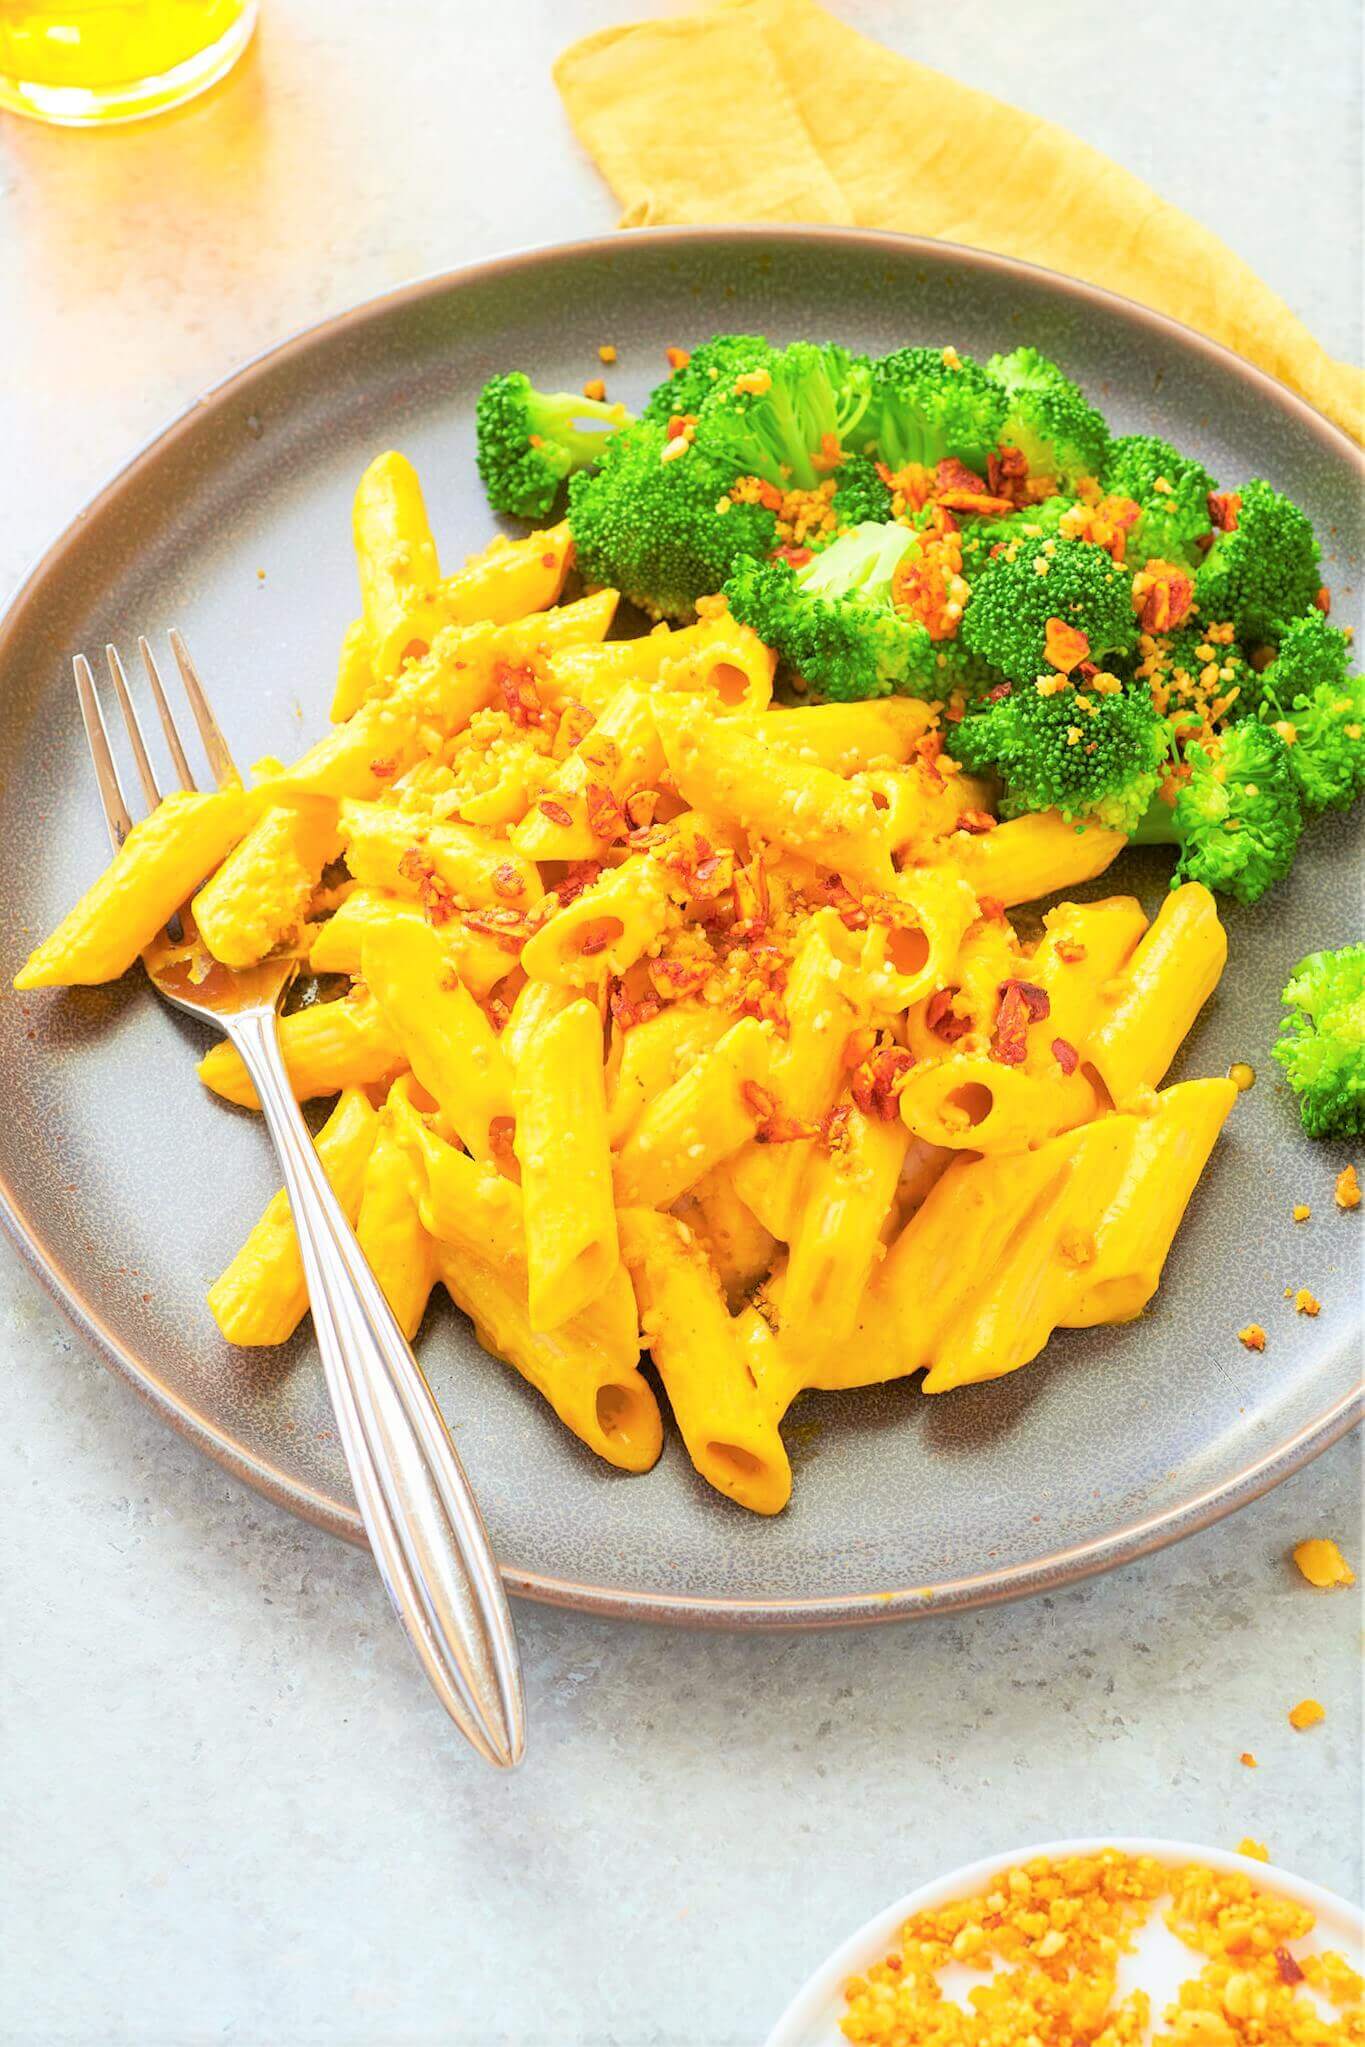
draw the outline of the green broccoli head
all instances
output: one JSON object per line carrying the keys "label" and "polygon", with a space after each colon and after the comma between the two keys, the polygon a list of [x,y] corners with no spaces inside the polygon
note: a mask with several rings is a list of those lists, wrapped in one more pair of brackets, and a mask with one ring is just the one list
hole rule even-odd
{"label": "green broccoli head", "polygon": [[853,454],[835,472],[836,487],[832,501],[839,530],[843,530],[866,523],[888,524],[892,519],[892,492],[879,473],[876,463],[869,457]]}
{"label": "green broccoli head", "polygon": [[762,335],[720,334],[699,345],[681,366],[654,388],[640,416],[666,425],[670,417],[680,414],[696,414],[720,381],[762,367],[776,351]]}
{"label": "green broccoli head", "polygon": [[1046,537],[1040,541],[1023,537],[986,561],[975,579],[960,631],[967,647],[1015,682],[1032,682],[1046,670],[1047,621],[1056,617],[1085,633],[1092,661],[1128,654],[1136,644],[1138,629],[1132,603],[1132,575],[1104,549],[1086,541]]}
{"label": "green broccoli head", "polygon": [[1000,438],[1025,454],[1031,474],[1052,476],[1065,486],[1084,476],[1098,478],[1110,443],[1107,422],[1056,364],[1034,348],[1022,347],[990,359],[986,368],[1007,393],[1008,403]]}
{"label": "green broccoli head", "polygon": [[1309,519],[1295,504],[1262,480],[1252,480],[1237,493],[1236,525],[1217,533],[1195,578],[1195,600],[1203,617],[1232,620],[1242,640],[1265,640],[1271,636],[1278,621],[1293,620],[1312,607],[1321,583],[1319,552]]}
{"label": "green broccoli head", "polygon": [[871,396],[860,441],[871,443],[892,472],[913,464],[932,469],[942,460],[954,458],[979,471],[999,444],[1007,410],[1004,393],[977,361],[950,350],[907,346],[871,364]]}
{"label": "green broccoli head", "polygon": [[720,376],[697,410],[696,443],[703,454],[735,476],[754,475],[780,489],[813,489],[844,456],[846,436],[856,429],[868,402],[868,370],[863,360],[838,347],[799,342],[768,355],[755,371]]}
{"label": "green broccoli head", "polygon": [[1181,850],[1171,885],[1193,880],[1244,903],[1252,903],[1286,875],[1292,865],[1302,829],[1302,812],[1285,744],[1273,730],[1250,718],[1227,727],[1209,746],[1191,742],[1184,751],[1188,777],[1180,785],[1173,806],[1159,794],[1134,836],[1140,843],[1175,843]]}
{"label": "green broccoli head", "polygon": [[1304,1129],[1311,1138],[1358,1138],[1365,1134],[1365,944],[1356,943],[1334,951],[1319,951],[1300,959],[1282,995],[1289,1014],[1282,1021],[1273,1053],[1297,1095]]}
{"label": "green broccoli head", "polygon": [[1349,673],[1349,640],[1316,607],[1279,629],[1276,658],[1258,679],[1262,696],[1260,716],[1272,723],[1289,746],[1289,761],[1305,811],[1311,815],[1328,808],[1349,809],[1365,788],[1365,677]]}
{"label": "green broccoli head", "polygon": [[488,500],[494,510],[525,518],[543,518],[550,512],[562,481],[572,473],[600,461],[613,432],[630,423],[626,408],[568,393],[541,393],[521,371],[494,376],[484,386],[476,407],[476,458]]}
{"label": "green broccoli head", "polygon": [[816,694],[847,703],[891,694],[932,695],[936,684],[935,647],[923,625],[904,616],[892,604],[894,575],[914,537],[905,527],[894,524],[860,526],[839,537],[798,571],[783,562],[740,561],[724,588],[732,614],[755,631]]}
{"label": "green broccoli head", "polygon": [[1209,494],[1217,489],[1214,479],[1201,463],[1184,456],[1157,436],[1129,435],[1111,441],[1100,478],[1105,494],[1126,497],[1139,505],[1140,517],[1128,535],[1126,558],[1135,568],[1154,556],[1193,569],[1203,560],[1199,544],[1210,532]]}
{"label": "green broccoli head", "polygon": [[999,695],[965,717],[948,743],[954,755],[970,772],[994,770],[1004,782],[1001,814],[1009,817],[1054,808],[1071,820],[1091,820],[1130,834],[1140,822],[1155,792],[1168,749],[1168,733],[1144,684],[1116,688],[1108,677],[1102,691],[1091,682],[1074,683],[1048,678],[1044,692],[1036,682],[1002,686]]}
{"label": "green broccoli head", "polygon": [[568,516],[580,569],[591,584],[611,585],[653,617],[690,618],[698,598],[719,591],[739,558],[767,556],[777,543],[776,517],[760,505],[731,503],[728,494],[730,476],[685,441],[671,441],[660,423],[642,420],[613,436],[600,467],[571,479]]}
{"label": "green broccoli head", "polygon": [[1066,495],[1057,494],[1006,516],[973,516],[964,520],[960,532],[964,572],[972,581],[988,561],[1007,549],[1018,546],[1028,549],[1047,539],[1057,537],[1061,520],[1066,513],[1076,507],[1078,500]]}

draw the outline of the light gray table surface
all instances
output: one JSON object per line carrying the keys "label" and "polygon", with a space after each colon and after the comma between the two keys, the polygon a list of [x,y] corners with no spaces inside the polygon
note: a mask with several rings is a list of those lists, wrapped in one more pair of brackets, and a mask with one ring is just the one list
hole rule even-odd
{"label": "light gray table surface", "polygon": [[[754,2047],[802,1975],[862,1917],[939,1870],[1002,1847],[1081,1833],[1142,1832],[1231,1845],[1250,1832],[1287,1866],[1354,1895],[1361,1881],[1359,1604],[1303,1585],[1287,1553],[1306,1534],[1335,1533],[1360,1562],[1360,1446],[1349,1439],[1255,1507],[1180,1547],[1051,1599],[875,1633],[756,1639],[657,1632],[520,1606],[532,1741],[523,1772],[498,1781],[462,1751],[424,1694],[366,1558],[261,1501],[200,1458],[93,1361],[12,1254],[0,1253],[5,1398],[0,1471],[5,1531],[0,1937],[0,2038],[19,2047],[295,2047],[459,2043],[468,2047]],[[297,327],[407,278],[506,248],[608,229],[614,204],[568,131],[547,73],[550,55],[579,32],[654,10],[636,0],[266,0],[259,42],[239,74],[207,102],[149,127],[89,139],[0,119],[0,590],[137,443],[237,361]],[[1361,28],[1351,0],[1287,12],[1265,0],[1148,0],[1139,13],[1065,0],[1033,5],[839,0],[839,13],[907,53],[1069,124],[1208,221],[1343,355],[1359,354]],[[1295,1735],[1285,1710],[1310,1692],[1328,1706],[1324,1726]]]}

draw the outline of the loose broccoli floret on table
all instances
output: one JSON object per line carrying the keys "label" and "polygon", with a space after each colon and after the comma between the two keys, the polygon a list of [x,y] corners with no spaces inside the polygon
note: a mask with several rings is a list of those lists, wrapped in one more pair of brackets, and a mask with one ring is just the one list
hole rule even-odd
{"label": "loose broccoli floret on table", "polygon": [[1365,677],[1350,674],[1348,637],[1329,624],[1323,613],[1314,607],[1279,630],[1277,656],[1259,677],[1262,719],[1270,722],[1289,748],[1289,762],[1306,812],[1313,814],[1328,808],[1348,809],[1365,789]]}
{"label": "loose broccoli floret on table", "polygon": [[673,373],[654,388],[640,416],[665,424],[674,415],[695,415],[721,380],[759,368],[775,351],[765,337],[745,334],[719,334],[695,348]]}
{"label": "loose broccoli floret on table", "polygon": [[948,737],[949,750],[969,772],[994,771],[1005,785],[1000,814],[1008,817],[1053,808],[1075,821],[1090,820],[1130,834],[1140,822],[1157,787],[1169,747],[1169,730],[1154,709],[1149,691],[1143,684],[1122,685],[1118,678],[1102,672],[1073,682],[1061,676],[1001,687],[992,700],[970,712]]}
{"label": "loose broccoli floret on table", "polygon": [[1365,944],[1356,943],[1334,951],[1318,951],[1300,959],[1282,995],[1289,1013],[1282,1021],[1273,1053],[1297,1096],[1304,1129],[1311,1138],[1357,1138],[1365,1134]]}
{"label": "loose broccoli floret on table", "polygon": [[1022,538],[986,560],[975,580],[960,631],[967,647],[1015,682],[1032,682],[1049,667],[1050,622],[1058,621],[1084,635],[1086,644],[1076,658],[1098,662],[1128,653],[1137,643],[1138,625],[1133,609],[1132,575],[1103,548],[1085,541],[1048,537],[1040,541]]}
{"label": "loose broccoli floret on table", "polygon": [[852,448],[845,438],[856,431],[868,404],[868,375],[865,363],[841,348],[801,342],[768,354],[759,367],[721,375],[697,410],[695,433],[699,450],[735,476],[754,476],[779,489],[812,490],[843,461]]}
{"label": "loose broccoli floret on table", "polygon": [[1195,578],[1195,600],[1203,617],[1232,620],[1239,637],[1247,642],[1269,639],[1279,622],[1293,620],[1312,608],[1321,584],[1319,552],[1309,519],[1294,503],[1263,481],[1255,479],[1223,497],[1222,517],[1235,523],[1219,528]]}
{"label": "loose broccoli floret on table", "polygon": [[580,569],[590,584],[613,586],[653,617],[690,618],[699,597],[718,592],[741,557],[766,557],[777,543],[776,519],[771,511],[755,503],[732,503],[729,497],[730,476],[681,436],[671,439],[663,425],[643,419],[613,437],[600,467],[571,479],[568,515]]}
{"label": "loose broccoli floret on table", "polygon": [[1182,455],[1167,442],[1157,436],[1129,435],[1111,441],[1100,478],[1105,493],[1130,499],[1139,506],[1139,517],[1128,533],[1126,559],[1135,567],[1153,556],[1194,568],[1202,561],[1199,542],[1211,532],[1210,494],[1217,494],[1214,478],[1199,462]]}
{"label": "loose broccoli floret on table", "polygon": [[1006,445],[1017,447],[1026,457],[1031,474],[1054,477],[1061,485],[1073,485],[1081,476],[1099,478],[1110,439],[1106,420],[1056,364],[1032,347],[1021,347],[1007,354],[992,356],[985,368],[1007,393],[1007,409],[1000,436]]}
{"label": "loose broccoli floret on table", "polygon": [[1287,874],[1293,862],[1304,820],[1285,744],[1273,730],[1250,718],[1226,727],[1206,744],[1194,742],[1185,747],[1183,778],[1177,776],[1154,799],[1133,838],[1140,844],[1176,844],[1181,850],[1172,882],[1196,881],[1249,905]]}
{"label": "loose broccoli floret on table", "polygon": [[563,479],[600,460],[613,433],[631,421],[626,407],[565,392],[540,393],[524,373],[513,371],[493,377],[484,386],[476,407],[476,461],[490,505],[497,511],[525,518],[543,518],[550,512]]}
{"label": "loose broccoli floret on table", "polygon": [[838,701],[854,701],[894,694],[936,695],[935,645],[924,625],[905,616],[893,603],[896,574],[916,538],[907,528],[894,524],[860,526],[839,537],[797,570],[785,562],[740,561],[724,589],[732,613],[761,637],[814,693]]}
{"label": "loose broccoli floret on table", "polygon": [[940,461],[954,459],[979,472],[999,445],[1007,408],[1005,394],[979,363],[950,349],[906,347],[871,363],[871,401],[853,447],[866,453],[869,442],[889,470],[896,473],[912,466],[933,470]]}

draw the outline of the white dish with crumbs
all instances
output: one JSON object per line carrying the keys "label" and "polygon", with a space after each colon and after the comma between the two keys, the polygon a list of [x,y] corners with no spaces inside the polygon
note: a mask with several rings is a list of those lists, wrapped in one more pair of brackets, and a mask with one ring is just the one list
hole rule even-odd
{"label": "white dish with crumbs", "polygon": [[[1354,1969],[1365,1974],[1365,1916],[1344,1899],[1273,1865],[1241,1854],[1161,1839],[1122,1837],[1113,1839],[1081,1839],[1042,1844],[993,1855],[934,1880],[887,1907],[844,1941],[807,1981],[769,2033],[764,2047],[849,2047],[838,2023],[846,2008],[843,1985],[899,1946],[900,1926],[913,1914],[937,1909],[986,1888],[1010,1868],[1044,1857],[1052,1860],[1095,1855],[1109,1848],[1129,1856],[1146,1856],[1173,1868],[1198,1863],[1218,1873],[1251,1875],[1260,1888],[1308,1908],[1317,1916],[1314,1933],[1294,1945],[1299,1956],[1330,1948],[1343,1955]],[[1119,1996],[1139,1987],[1148,1990],[1158,2024],[1164,2004],[1173,1999],[1181,1983],[1198,1974],[1204,1959],[1178,1941],[1165,1925],[1159,1900],[1118,1970]],[[960,2000],[971,1986],[986,1980],[981,1972],[956,1967],[941,1973],[940,1982],[948,1994]],[[1319,2011],[1328,2016],[1333,2008],[1319,2003]]]}

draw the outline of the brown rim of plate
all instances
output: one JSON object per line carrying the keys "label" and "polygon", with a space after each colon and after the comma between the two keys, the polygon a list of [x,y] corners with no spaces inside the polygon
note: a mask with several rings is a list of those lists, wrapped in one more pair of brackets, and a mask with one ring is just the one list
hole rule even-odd
{"label": "brown rim of plate", "polygon": [[[766,1599],[678,1596],[585,1585],[503,1565],[508,1591],[540,1602],[617,1618],[728,1629],[785,1629],[857,1626],[997,1603],[1093,1576],[1197,1532],[1261,1496],[1334,1444],[1365,1416],[1365,1379],[1286,1440],[1215,1487],[1096,1539],[1001,1570],[935,1584],[821,1598]],[[835,242],[940,260],[946,253],[967,269],[1046,279],[1054,291],[1079,303],[1119,311],[1131,322],[1177,339],[1294,420],[1328,452],[1352,462],[1365,482],[1365,454],[1344,432],[1282,383],[1208,337],[1133,300],[1036,265],[950,242],[864,229],[716,223],[705,226],[630,230],[630,236],[682,247],[719,238],[810,244]],[[381,312],[445,293],[454,285],[486,279],[560,258],[607,253],[621,247],[620,232],[508,252],[461,268],[421,277],[303,329],[252,357],[199,395],[113,475],[41,554],[0,615],[0,664],[31,594],[64,557],[84,523],[193,426],[207,405],[225,400],[265,370]],[[7,1178],[0,1172],[0,1224],[77,1331],[171,1424],[224,1468],[285,1508],[360,1546],[366,1541],[359,1517],[240,1448],[114,1336],[27,1219]]]}

